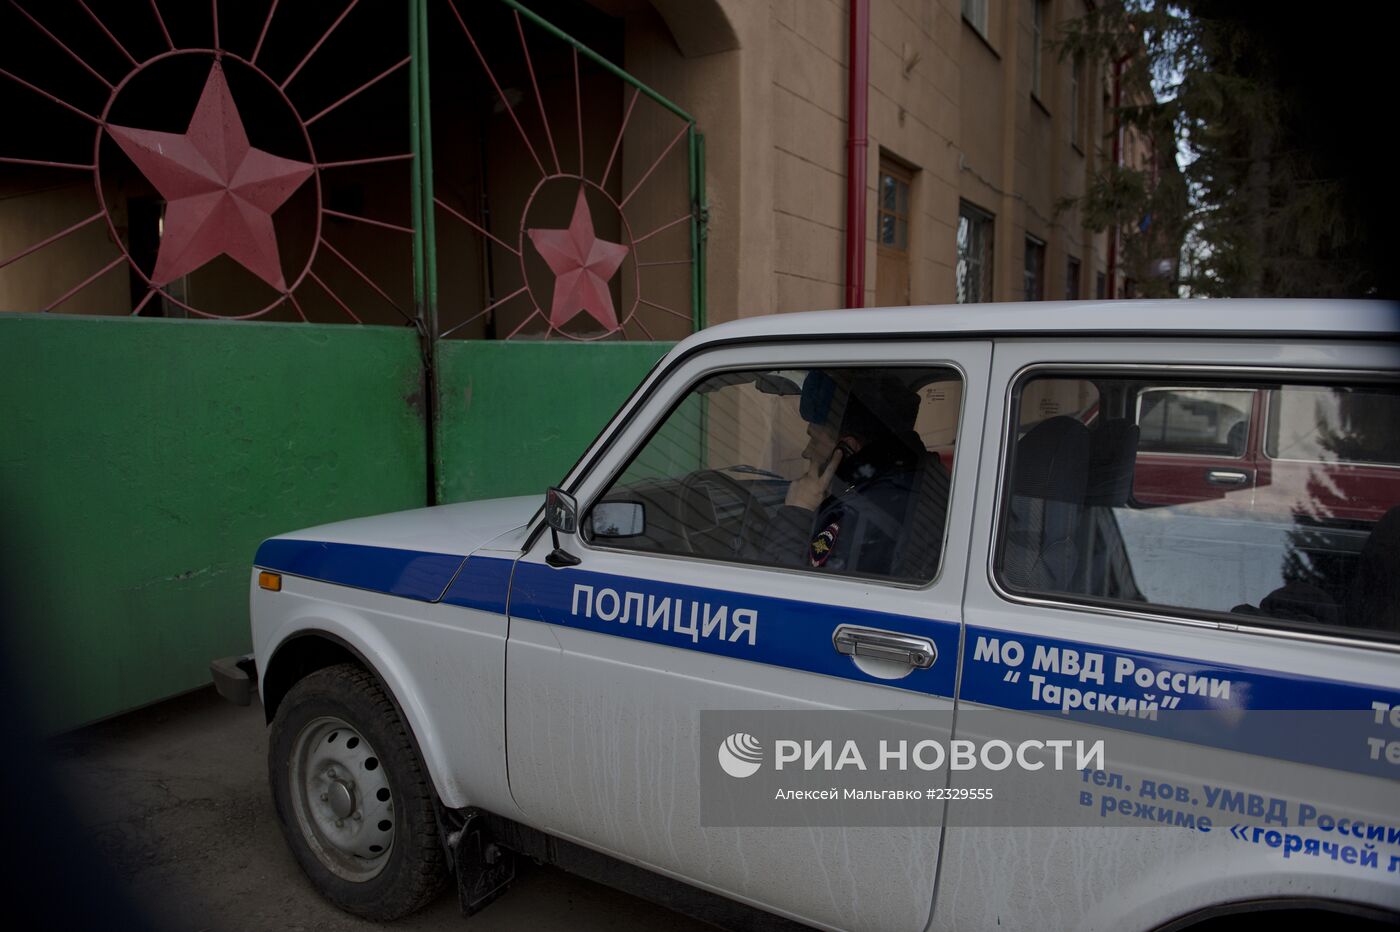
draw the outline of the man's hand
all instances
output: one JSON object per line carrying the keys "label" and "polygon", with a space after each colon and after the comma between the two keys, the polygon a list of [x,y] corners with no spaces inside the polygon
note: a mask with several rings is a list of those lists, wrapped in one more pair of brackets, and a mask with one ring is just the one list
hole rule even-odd
{"label": "man's hand", "polygon": [[812,511],[816,511],[827,496],[831,481],[837,468],[845,455],[845,450],[838,447],[829,459],[826,468],[822,469],[815,463],[811,463],[807,472],[791,482],[787,491],[784,504]]}

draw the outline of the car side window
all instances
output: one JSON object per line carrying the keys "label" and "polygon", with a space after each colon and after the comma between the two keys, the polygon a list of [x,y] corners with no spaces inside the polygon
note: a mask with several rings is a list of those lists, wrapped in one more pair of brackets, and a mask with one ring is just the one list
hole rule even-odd
{"label": "car side window", "polygon": [[[1269,392],[1264,448],[1267,456],[1274,460],[1306,462],[1316,464],[1347,464],[1400,467],[1400,413],[1391,394],[1296,386]],[[1333,425],[1345,425],[1341,432]]]}
{"label": "car side window", "polygon": [[[997,580],[1011,592],[1137,607],[1148,605],[1174,613],[1244,616],[1264,623],[1386,636],[1400,635],[1400,457],[1394,425],[1400,424],[1400,391],[1380,384],[1302,385],[1079,376],[1025,378],[1012,393],[1019,415],[1005,482],[996,563]],[[1099,399],[1093,409],[1039,417],[1034,399],[1072,390],[1090,379]],[[1227,439],[1249,420],[1256,398],[1268,404],[1262,456],[1244,457]]]}
{"label": "car side window", "polygon": [[1156,453],[1242,457],[1246,452],[1249,423],[1256,392],[1249,389],[1154,388],[1139,393],[1136,406],[1139,431],[1139,449]]}
{"label": "car side window", "polygon": [[829,367],[725,372],[705,377],[686,394],[589,510],[583,523],[583,535],[595,546],[741,562],[911,582],[927,582],[935,577],[940,561],[962,395],[960,374],[949,367]]}

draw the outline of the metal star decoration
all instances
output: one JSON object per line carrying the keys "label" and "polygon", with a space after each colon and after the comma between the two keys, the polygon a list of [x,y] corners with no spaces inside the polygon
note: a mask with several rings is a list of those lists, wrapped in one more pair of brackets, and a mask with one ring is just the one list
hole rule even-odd
{"label": "metal star decoration", "polygon": [[215,62],[184,135],[107,125],[107,132],[168,203],[152,283],[163,286],[195,270],[220,255],[227,255],[281,292],[287,291],[271,216],[311,175],[315,166],[252,148],[220,65]]}
{"label": "metal star decoration", "polygon": [[610,332],[620,327],[608,283],[615,274],[629,251],[626,245],[608,242],[597,238],[583,187],[581,185],[570,225],[562,230],[532,228],[527,231],[532,243],[556,277],[549,322],[557,329],[582,312],[586,312]]}

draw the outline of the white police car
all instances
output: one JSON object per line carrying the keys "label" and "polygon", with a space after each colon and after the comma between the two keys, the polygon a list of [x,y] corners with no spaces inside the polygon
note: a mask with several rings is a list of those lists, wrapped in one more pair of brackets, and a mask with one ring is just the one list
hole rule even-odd
{"label": "white police car", "polygon": [[[770,927],[787,921],[834,929],[1173,929],[1237,912],[1336,912],[1351,921],[1396,921],[1400,905],[1400,312],[1388,304],[1230,301],[907,308],[765,317],[714,327],[679,344],[647,378],[542,506],[539,496],[454,505],[346,522],[282,535],[259,548],[251,589],[253,645],[270,734],[271,787],[288,842],[314,884],[340,907],[376,919],[399,917],[425,903],[451,875],[469,912],[506,887],[518,855],[554,862],[726,924]],[[703,710],[887,710],[945,715],[948,742],[964,728],[1021,731],[1084,714],[1165,755],[1170,767],[1113,752],[1076,776],[1072,799],[1029,771],[1001,784],[1038,809],[1074,808],[1079,824],[987,825],[968,815],[983,775],[944,764],[929,771],[925,817],[917,826],[717,824],[703,816],[702,780],[716,759],[699,726]],[[1242,727],[1244,713],[1347,713],[1354,728]],[[719,750],[730,779],[751,774],[763,760],[765,735],[733,734]],[[224,694],[247,699],[249,663],[214,665]]]}

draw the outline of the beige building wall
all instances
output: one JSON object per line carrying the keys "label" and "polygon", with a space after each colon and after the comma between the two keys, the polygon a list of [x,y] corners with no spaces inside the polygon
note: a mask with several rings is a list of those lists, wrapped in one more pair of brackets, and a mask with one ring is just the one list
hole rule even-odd
{"label": "beige building wall", "polygon": [[[19,172],[0,177],[0,260],[19,255],[57,233],[91,217],[95,211],[95,199],[89,175],[77,181],[56,176],[56,172]],[[20,308],[40,310],[62,297],[65,292],[119,255],[105,223],[99,220],[64,238],[14,261],[5,268],[0,290],[0,311]],[[105,274],[56,309],[62,313],[89,314],[111,313],[109,308],[127,306],[129,286],[124,265]]]}
{"label": "beige building wall", "polygon": [[[1082,126],[1077,141],[1071,134],[1072,64],[1047,45],[1042,48],[1040,95],[1032,96],[1034,0],[989,0],[985,35],[962,16],[961,0],[871,0],[865,292],[867,306],[875,304],[878,269],[876,196],[882,155],[912,173],[909,246],[909,296],[914,305],[954,302],[959,204],[965,201],[994,216],[993,299],[1022,300],[1026,235],[1046,242],[1043,294],[1050,299],[1066,296],[1069,258],[1079,260],[1079,296],[1092,299],[1097,275],[1107,270],[1106,236],[1085,230],[1078,209],[1062,210],[1062,201],[1083,194],[1088,176],[1111,152],[1104,124],[1105,72],[1085,67],[1079,75],[1078,106]],[[707,188],[711,204],[708,320],[714,322],[760,314],[844,306],[849,3],[844,0],[771,0],[765,3],[712,0],[700,4],[724,18],[734,33],[734,47],[698,56],[679,56],[670,67],[641,76],[694,112],[708,144]],[[1045,39],[1054,38],[1057,23],[1084,14],[1084,0],[1041,0]]]}

